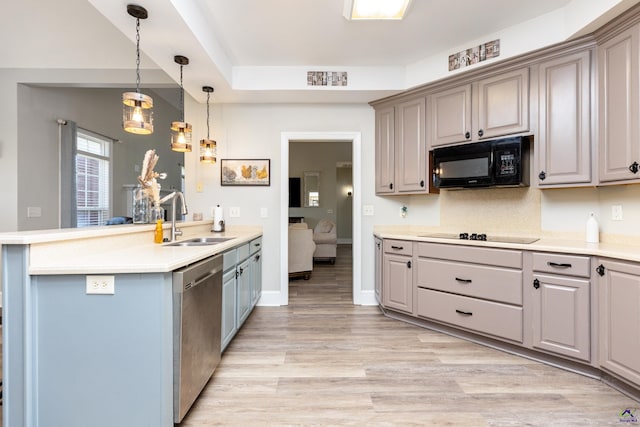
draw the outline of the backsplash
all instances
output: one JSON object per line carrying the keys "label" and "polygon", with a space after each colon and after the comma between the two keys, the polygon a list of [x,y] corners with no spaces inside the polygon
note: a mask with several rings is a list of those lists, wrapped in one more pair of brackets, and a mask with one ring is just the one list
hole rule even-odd
{"label": "backsplash", "polygon": [[456,190],[440,190],[440,224],[445,229],[492,234],[541,235],[541,199],[540,190],[532,187],[516,188],[499,188]]}

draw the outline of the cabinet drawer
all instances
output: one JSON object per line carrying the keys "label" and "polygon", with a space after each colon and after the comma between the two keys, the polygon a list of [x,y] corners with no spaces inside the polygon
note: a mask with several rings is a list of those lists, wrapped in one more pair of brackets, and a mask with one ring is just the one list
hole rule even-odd
{"label": "cabinet drawer", "polygon": [[502,302],[518,305],[522,305],[522,271],[497,267],[488,267],[479,265],[420,258],[417,261],[417,287],[426,288]]}
{"label": "cabinet drawer", "polygon": [[253,254],[261,250],[262,244],[262,237],[258,237],[258,238],[251,240],[250,245],[250,254]]}
{"label": "cabinet drawer", "polygon": [[238,262],[241,262],[250,256],[250,247],[249,243],[247,243],[236,248],[237,252],[237,258]]}
{"label": "cabinet drawer", "polygon": [[514,268],[522,268],[522,251],[479,247],[474,247],[459,245],[452,245],[433,243],[418,243],[417,248],[418,256],[423,257],[483,264]]}
{"label": "cabinet drawer", "polygon": [[231,268],[235,268],[235,266],[237,262],[237,253],[236,249],[232,249],[223,253],[223,271],[226,271]]}
{"label": "cabinet drawer", "polygon": [[416,311],[419,316],[465,328],[471,330],[521,343],[523,335],[522,326],[522,308],[478,299],[419,288],[417,292],[417,306]]}
{"label": "cabinet drawer", "polygon": [[411,256],[413,251],[412,248],[414,243],[410,241],[395,240],[389,239],[385,239],[383,245],[385,253],[391,253]]}
{"label": "cabinet drawer", "polygon": [[533,253],[533,271],[552,273],[581,277],[590,277],[590,257],[584,256],[569,255],[545,253]]}

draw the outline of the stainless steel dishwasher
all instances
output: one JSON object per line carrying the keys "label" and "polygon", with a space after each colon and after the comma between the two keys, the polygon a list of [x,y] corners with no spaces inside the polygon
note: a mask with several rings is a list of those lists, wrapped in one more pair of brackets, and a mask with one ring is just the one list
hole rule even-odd
{"label": "stainless steel dishwasher", "polygon": [[174,422],[180,423],[212,375],[221,358],[221,325],[222,291],[222,256],[218,255],[206,259],[173,272],[174,356]]}

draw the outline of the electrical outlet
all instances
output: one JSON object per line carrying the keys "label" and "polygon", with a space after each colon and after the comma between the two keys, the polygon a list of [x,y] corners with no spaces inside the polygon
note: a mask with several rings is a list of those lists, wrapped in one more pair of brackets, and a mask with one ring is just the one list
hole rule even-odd
{"label": "electrical outlet", "polygon": [[622,205],[612,205],[611,210],[611,219],[614,221],[622,221],[623,219],[623,214]]}
{"label": "electrical outlet", "polygon": [[35,218],[40,217],[42,216],[41,207],[28,207],[27,210],[27,217],[30,218]]}
{"label": "electrical outlet", "polygon": [[230,207],[229,210],[229,217],[235,218],[240,217],[240,208],[238,207]]}
{"label": "electrical outlet", "polygon": [[105,276],[87,275],[86,278],[86,294],[92,294],[113,295],[115,292],[115,276]]}
{"label": "electrical outlet", "polygon": [[374,214],[374,206],[372,205],[364,205],[363,208],[363,216],[373,216]]}

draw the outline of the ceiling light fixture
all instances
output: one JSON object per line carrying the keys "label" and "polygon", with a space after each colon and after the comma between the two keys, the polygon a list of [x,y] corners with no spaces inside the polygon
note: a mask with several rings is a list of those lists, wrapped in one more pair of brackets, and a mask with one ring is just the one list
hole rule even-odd
{"label": "ceiling light fixture", "polygon": [[209,135],[210,135],[209,119],[210,117],[210,96],[214,91],[213,87],[207,86],[203,86],[202,90],[207,93],[207,137],[208,138],[200,140],[200,162],[204,163],[208,163],[212,164],[216,162],[217,148],[217,144],[215,140],[211,140]]}
{"label": "ceiling light fixture", "polygon": [[123,105],[123,129],[127,132],[136,134],[147,135],[153,133],[153,101],[150,96],[140,93],[140,19],[146,19],[148,15],[147,11],[144,7],[132,4],[127,5],[127,13],[136,19],[136,92],[125,92],[122,97]]}
{"label": "ceiling light fixture", "polygon": [[346,19],[351,20],[401,20],[404,16],[411,0],[345,0],[343,13]]}
{"label": "ceiling light fixture", "polygon": [[189,64],[189,58],[179,55],[173,57],[175,62],[180,65],[180,107],[181,117],[180,121],[174,121],[171,125],[171,150],[179,152],[192,152],[192,147],[191,143],[192,137],[192,128],[191,124],[185,122],[184,117],[184,100],[183,77],[183,66]]}

